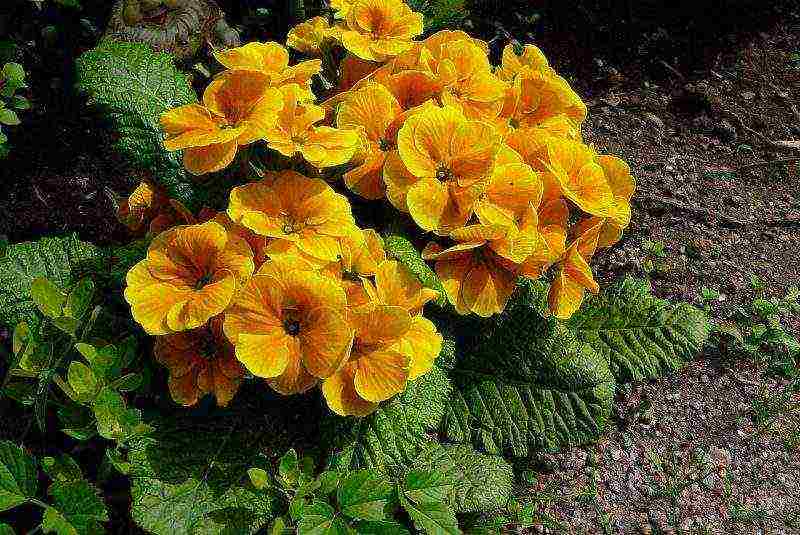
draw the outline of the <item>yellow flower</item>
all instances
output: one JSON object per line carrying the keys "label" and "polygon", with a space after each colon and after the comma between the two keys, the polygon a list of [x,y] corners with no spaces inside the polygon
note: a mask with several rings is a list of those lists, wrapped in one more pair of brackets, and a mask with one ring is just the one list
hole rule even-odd
{"label": "yellow flower", "polygon": [[154,346],[155,359],[169,370],[169,388],[173,399],[182,405],[189,406],[196,404],[199,398],[207,394],[212,394],[220,406],[227,406],[237,392],[245,371],[234,355],[234,348],[222,333],[222,318],[219,316],[210,320],[209,324],[199,329],[157,337]]}
{"label": "yellow flower", "polygon": [[338,128],[361,130],[363,137],[363,146],[356,156],[357,167],[344,174],[344,182],[350,190],[368,199],[378,199],[384,196],[385,186],[383,180],[383,169],[387,153],[396,149],[398,122],[403,116],[403,111],[395,97],[383,86],[375,83],[371,83],[362,89],[348,93],[347,97],[337,108],[336,119]]}
{"label": "yellow flower", "polygon": [[356,0],[347,8],[345,16],[346,28],[341,31],[342,44],[348,51],[364,60],[383,62],[413,47],[413,38],[423,33],[423,14],[413,12],[402,0]]}
{"label": "yellow flower", "polygon": [[587,113],[587,108],[580,98],[563,78],[559,76],[550,67],[542,67],[538,70],[526,69],[520,72],[512,83],[510,107],[508,101],[505,112],[509,114],[514,124],[524,127],[531,126],[538,126],[546,120],[563,114],[579,125],[585,120]]}
{"label": "yellow flower", "polygon": [[396,162],[388,162],[384,175],[387,186],[387,196],[400,209],[407,208],[413,219],[421,228],[445,235],[454,229],[465,225],[471,216],[482,182],[487,179],[501,145],[501,139],[492,126],[484,122],[468,120],[460,111],[452,107],[439,108],[430,107],[408,118],[398,134],[398,148],[402,166],[398,166]]}
{"label": "yellow flower", "polygon": [[614,196],[603,169],[595,160],[595,153],[591,148],[580,142],[564,139],[550,138],[547,142],[547,149],[548,157],[546,165],[548,178],[559,185],[562,195],[577,205],[580,209],[589,214],[603,217],[607,216],[614,200]]}
{"label": "yellow flower", "polygon": [[263,137],[267,142],[269,147],[288,157],[299,153],[310,163],[319,168],[335,166],[347,163],[353,156],[359,145],[358,135],[355,131],[341,130],[325,126],[313,126],[325,118],[325,109],[310,103],[304,103],[304,96],[300,86],[292,83],[281,88],[283,107],[279,113],[274,127],[266,131]]}
{"label": "yellow flower", "polygon": [[317,16],[310,19],[295,26],[289,31],[286,41],[287,46],[304,53],[316,55],[320,54],[323,43],[334,35],[334,29],[331,27],[326,18]]}
{"label": "yellow flower", "polygon": [[449,300],[459,314],[466,314],[472,312],[484,318],[502,312],[516,285],[516,274],[508,268],[508,263],[498,256],[490,246],[490,242],[501,239],[507,235],[507,228],[483,225],[472,225],[452,232],[450,236],[457,244],[445,250],[432,243],[423,252],[423,257],[427,260],[435,260],[435,271],[441,281]]}
{"label": "yellow flower", "polygon": [[241,70],[216,79],[206,89],[203,96],[203,104],[190,104],[167,111],[160,118],[162,128],[167,134],[164,144],[166,149],[172,151],[184,149],[183,162],[188,172],[199,175],[221,170],[232,162],[239,146],[249,144],[263,137],[266,131],[274,126],[277,119],[277,112],[282,106],[281,93],[267,86],[265,75]]}
{"label": "yellow flower", "polygon": [[385,261],[386,255],[381,237],[372,228],[339,238],[339,254],[337,260],[323,267],[323,272],[329,273],[338,280],[340,280],[347,296],[348,307],[355,307],[370,303],[371,283],[367,278],[375,276],[379,266]]}
{"label": "yellow flower", "polygon": [[254,271],[253,254],[246,242],[237,236],[229,233],[218,223],[211,221],[203,224],[176,227],[157,236],[149,246],[146,258],[134,266],[127,274],[127,286],[124,293],[126,301],[131,305],[133,317],[149,334],[160,335],[197,328],[225,310],[236,291]]}
{"label": "yellow flower", "polygon": [[319,379],[333,375],[349,357],[354,332],[348,323],[345,310],[346,298],[342,287],[332,279],[314,271],[298,268],[302,263],[285,262],[276,264],[271,261],[264,264],[239,293],[225,314],[224,332],[235,348],[236,357],[255,376],[268,379],[268,384],[277,391],[285,395],[303,392],[313,387]]}
{"label": "yellow flower", "polygon": [[[311,78],[321,71],[321,60],[304,61],[289,67],[289,53],[280,43],[270,42],[264,43],[252,42],[240,47],[219,51],[214,53],[215,58],[224,66],[233,71],[252,71],[261,73],[267,77],[267,82],[270,87],[278,88],[287,84],[296,84],[303,89],[306,98],[313,98],[310,88]],[[230,74],[223,73],[222,77]]]}
{"label": "yellow flower", "polygon": [[599,292],[599,287],[593,276],[589,262],[596,251],[598,238],[603,223],[599,223],[582,234],[568,247],[551,287],[548,298],[550,309],[554,316],[561,319],[569,319],[580,306],[584,297],[585,289],[595,294]]}
{"label": "yellow flower", "polygon": [[429,371],[435,358],[441,349],[442,338],[427,320],[415,321],[404,308],[373,303],[351,311],[350,318],[355,334],[350,360],[341,369],[324,381],[322,390],[329,407],[340,415],[365,415],[375,410],[379,403],[403,391],[407,381]]}
{"label": "yellow flower", "polygon": [[612,192],[613,200],[608,212],[608,216],[599,236],[598,247],[608,247],[619,241],[625,228],[630,224],[631,216],[630,200],[635,190],[635,179],[631,176],[630,169],[626,162],[614,156],[603,155],[598,157],[598,164],[602,167]]}
{"label": "yellow flower", "polygon": [[542,276],[545,270],[562,258],[566,248],[566,235],[569,218],[568,208],[563,199],[556,199],[541,206],[538,212],[538,241],[534,252],[524,260],[517,270],[519,274],[535,280]]}
{"label": "yellow flower", "polygon": [[497,70],[497,75],[503,80],[510,82],[523,73],[531,71],[539,71],[544,68],[549,67],[548,61],[541,50],[537,47],[533,45],[525,45],[521,55],[517,55],[514,46],[510,44],[503,49],[502,56],[502,64]]}
{"label": "yellow flower", "polygon": [[231,190],[228,217],[259,235],[274,239],[267,251],[277,242],[288,242],[304,254],[326,262],[336,261],[339,251],[338,238],[358,232],[347,199],[333,190],[324,180],[308,178],[296,172],[287,170],[258,182],[250,183]]}
{"label": "yellow flower", "polygon": [[404,266],[395,260],[387,259],[378,266],[375,273],[374,299],[381,304],[401,307],[413,316],[418,316],[421,312],[424,305],[430,301],[437,299],[439,295],[438,291],[424,287],[420,281]]}

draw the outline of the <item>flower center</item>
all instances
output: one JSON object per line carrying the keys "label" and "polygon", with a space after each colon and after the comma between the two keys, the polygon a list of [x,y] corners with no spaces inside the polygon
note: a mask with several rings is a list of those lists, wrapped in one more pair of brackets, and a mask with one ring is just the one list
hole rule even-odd
{"label": "flower center", "polygon": [[361,279],[358,273],[354,271],[350,271],[344,270],[342,273],[342,279],[346,281],[357,282],[361,282]]}
{"label": "flower center", "polygon": [[299,321],[294,319],[286,319],[283,324],[286,333],[291,336],[298,336],[301,330],[301,326]]}
{"label": "flower center", "polygon": [[195,285],[195,290],[200,290],[210,283],[213,277],[209,274],[203,274],[197,281]]}
{"label": "flower center", "polygon": [[378,143],[380,150],[385,152],[390,150],[392,146],[390,142],[387,140],[382,138],[380,139],[379,139]]}
{"label": "flower center", "polygon": [[443,165],[438,167],[436,174],[436,179],[441,182],[445,182],[454,178],[454,174],[450,169]]}

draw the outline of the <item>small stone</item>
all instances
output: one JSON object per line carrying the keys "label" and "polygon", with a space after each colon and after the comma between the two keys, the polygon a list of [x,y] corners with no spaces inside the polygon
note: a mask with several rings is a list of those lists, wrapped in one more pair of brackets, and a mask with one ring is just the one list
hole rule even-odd
{"label": "small stone", "polygon": [[643,116],[647,124],[656,128],[659,130],[663,130],[665,128],[665,124],[661,118],[650,112],[644,112]]}
{"label": "small stone", "polygon": [[737,133],[735,128],[727,121],[723,120],[716,124],[713,128],[711,133],[717,137],[722,141],[726,143],[734,142],[737,138]]}
{"label": "small stone", "polygon": [[744,91],[740,94],[744,100],[748,100],[748,101],[753,99],[757,96],[756,95],[753,91]]}

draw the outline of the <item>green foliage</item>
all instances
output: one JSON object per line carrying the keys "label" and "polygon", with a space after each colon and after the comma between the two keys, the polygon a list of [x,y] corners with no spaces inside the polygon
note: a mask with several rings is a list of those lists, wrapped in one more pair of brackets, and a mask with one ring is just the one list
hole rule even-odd
{"label": "green foliage", "polygon": [[685,363],[698,355],[708,338],[710,329],[708,318],[704,312],[686,303],[673,304],[651,295],[649,282],[629,278],[597,296],[590,296],[581,308],[566,324],[575,331],[579,340],[592,346],[596,352],[605,358],[618,382],[628,382],[656,378],[681,368]]}
{"label": "green foliage", "polygon": [[450,372],[455,387],[443,427],[446,437],[453,442],[471,444],[490,453],[524,456],[537,449],[557,449],[586,443],[597,438],[609,417],[615,384],[606,362],[589,344],[580,341],[572,331],[553,318],[543,318],[539,312],[541,296],[534,285],[522,285],[486,339],[473,345],[474,349],[461,351],[456,365]]}
{"label": "green foliage", "polygon": [[467,14],[465,0],[409,0],[408,5],[415,11],[423,13],[425,18],[425,28],[430,31],[434,31],[459,25],[465,18]]}
{"label": "green foliage", "polygon": [[17,112],[29,109],[31,104],[24,96],[16,94],[18,91],[27,87],[25,80],[26,75],[23,66],[17,63],[12,62],[5,63],[0,71],[0,159],[4,158],[8,153],[8,138],[2,130],[2,126],[16,126],[20,124],[20,120]]}
{"label": "green foliage", "polygon": [[[103,532],[102,523],[109,519],[106,507],[96,488],[86,480],[77,464],[71,457],[64,455],[56,459],[47,457],[42,460],[44,471],[52,480],[48,490],[49,504],[38,499],[38,472],[36,459],[11,442],[3,441],[0,445],[0,512],[28,503],[43,508],[41,528],[43,533],[54,533],[58,535],[94,535]],[[5,529],[0,526],[0,535]]]}
{"label": "green foliage", "polygon": [[181,202],[191,209],[198,209],[203,203],[200,191],[184,171],[179,152],[168,152],[163,146],[163,135],[159,123],[160,114],[172,108],[195,102],[196,98],[184,74],[176,68],[170,55],[155,52],[145,44],[116,42],[105,40],[96,48],[85,53],[77,61],[78,87],[88,95],[90,104],[97,107],[104,113],[119,136],[116,148],[132,162],[152,174],[153,179],[166,189],[170,197]]}
{"label": "green foliage", "polygon": [[8,525],[4,523],[0,523],[0,535],[15,535],[15,533],[13,529]]}
{"label": "green foliage", "polygon": [[436,290],[440,292],[440,296],[435,302],[443,307],[447,302],[446,296],[442,285],[436,274],[423,259],[412,243],[402,236],[393,235],[385,238],[384,243],[386,253],[388,257],[396,259],[402,264],[426,287]]}
{"label": "green foliage", "polygon": [[[66,304],[57,302],[57,294],[76,284],[82,275],[94,273],[106,270],[106,256],[100,249],[91,244],[81,241],[73,234],[62,238],[43,238],[35,242],[26,242],[8,246],[0,261],[0,325],[13,326],[23,321],[38,322],[42,308],[62,307]],[[38,279],[36,294],[40,301],[37,307],[32,293],[34,282]],[[73,318],[76,314],[64,310],[64,317]],[[45,278],[50,284],[40,281]],[[54,310],[51,317],[56,317]]]}

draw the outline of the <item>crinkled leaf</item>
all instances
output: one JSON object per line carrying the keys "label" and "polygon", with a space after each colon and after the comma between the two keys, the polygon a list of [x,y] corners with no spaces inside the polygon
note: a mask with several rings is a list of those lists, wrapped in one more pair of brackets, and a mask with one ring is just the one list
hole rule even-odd
{"label": "crinkled leaf", "polygon": [[535,449],[558,449],[586,443],[596,439],[606,424],[610,413],[615,383],[606,361],[587,344],[579,341],[573,332],[553,318],[543,318],[538,311],[538,295],[529,285],[523,284],[486,337],[458,347],[459,359],[450,373],[453,381],[454,391],[442,429],[451,442],[470,444],[491,454],[525,456]]}
{"label": "crinkled leaf", "polygon": [[649,282],[628,277],[621,283],[586,300],[580,310],[568,321],[568,325],[575,330],[579,340],[589,344],[609,362],[610,369],[619,382],[639,381],[658,377],[676,370],[698,355],[709,336],[710,324],[705,313],[687,303],[674,304],[652,296]]}
{"label": "crinkled leaf", "polygon": [[159,116],[167,110],[196,101],[196,97],[185,76],[176,68],[170,55],[155,52],[146,44],[119,42],[104,40],[98,47],[83,54],[77,61],[78,87],[88,95],[90,104],[102,109],[119,136],[116,148],[135,164],[152,173],[152,177],[166,189],[170,196],[192,209],[198,208],[202,203],[197,186],[184,172],[179,152],[168,152],[163,146],[164,136],[159,124]]}
{"label": "crinkled leaf", "polygon": [[0,511],[4,511],[15,507],[36,496],[38,486],[36,462],[34,458],[26,453],[22,448],[8,441],[1,441],[0,446]]}
{"label": "crinkled leaf", "polygon": [[361,521],[354,524],[355,532],[359,535],[410,535],[409,529],[397,522],[388,520],[382,521]]}
{"label": "crinkled leaf", "polygon": [[393,489],[392,484],[376,472],[371,470],[359,470],[348,475],[342,482],[337,494],[338,502],[342,512],[350,518],[358,520],[370,520],[379,521],[385,519],[385,509],[392,495]]}
{"label": "crinkled leaf", "polygon": [[44,238],[34,242],[27,242],[11,245],[6,250],[5,256],[0,259],[0,325],[14,325],[24,320],[38,322],[37,308],[31,297],[31,288],[34,280],[40,277],[48,280],[61,290],[67,290],[83,275],[105,270],[107,266],[106,257],[101,250],[91,244],[78,240],[75,235],[56,238]]}

